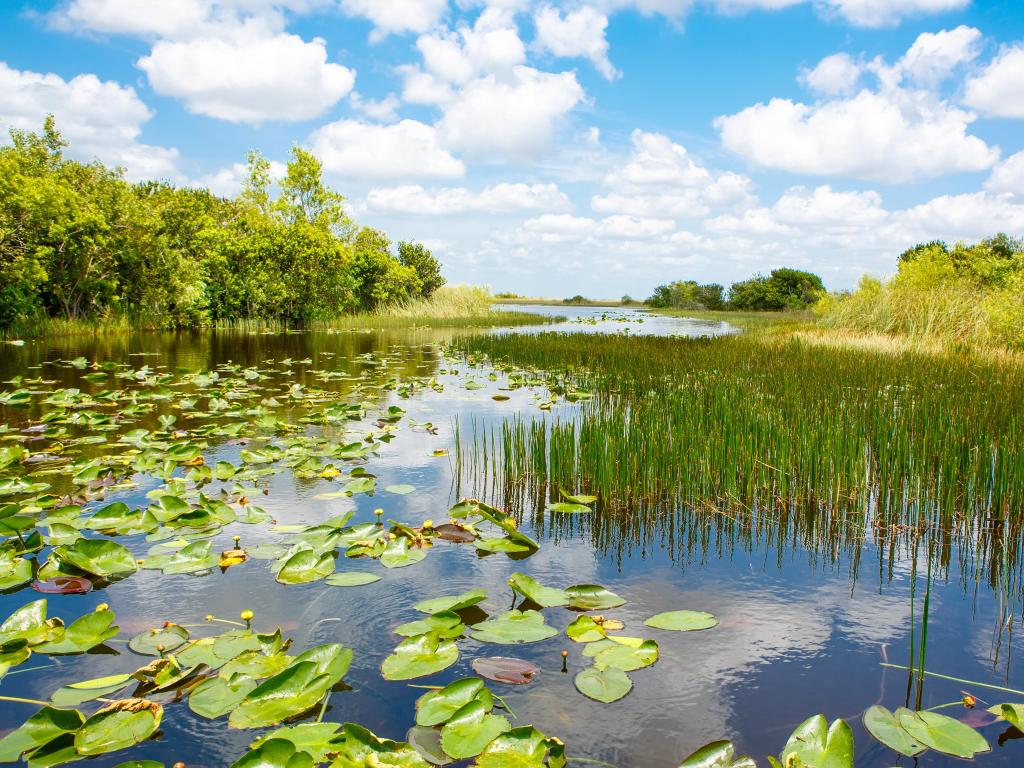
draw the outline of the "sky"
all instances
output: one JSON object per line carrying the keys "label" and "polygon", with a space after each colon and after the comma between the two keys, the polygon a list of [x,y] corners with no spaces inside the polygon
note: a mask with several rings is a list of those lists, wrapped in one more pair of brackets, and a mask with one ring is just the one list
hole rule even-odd
{"label": "sky", "polygon": [[853,289],[863,274],[891,275],[900,251],[918,242],[976,240],[1000,231],[1024,236],[1024,1],[1016,0],[86,0],[0,2],[0,134],[11,127],[37,129],[50,112],[70,143],[69,155],[122,166],[129,179],[156,178],[233,195],[240,188],[247,151],[259,149],[279,173],[295,144],[314,151],[356,222],[385,230],[394,239],[424,241],[442,261],[447,279],[533,296],[646,297],[657,284],[679,279],[729,283],[782,266],[815,270],[831,290]]}

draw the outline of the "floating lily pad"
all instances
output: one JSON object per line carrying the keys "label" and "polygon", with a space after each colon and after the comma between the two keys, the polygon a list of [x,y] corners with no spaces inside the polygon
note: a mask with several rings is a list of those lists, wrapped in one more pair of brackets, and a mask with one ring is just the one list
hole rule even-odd
{"label": "floating lily pad", "polygon": [[597,623],[593,618],[587,615],[581,615],[566,627],[566,633],[569,638],[576,642],[587,643],[599,641],[605,639],[607,636],[602,624]]}
{"label": "floating lily pad", "polygon": [[825,716],[819,714],[808,719],[799,725],[790,736],[780,756],[781,763],[785,764],[789,755],[794,754],[804,765],[842,768],[853,765],[854,753],[854,740],[852,731],[847,723],[841,719],[836,719],[830,726]]}
{"label": "floating lily pad", "polygon": [[335,566],[333,552],[320,553],[311,549],[303,549],[293,554],[284,561],[276,577],[278,582],[286,584],[300,584],[309,583],[323,579],[334,572]]}
{"label": "floating lily pad", "polygon": [[657,642],[650,640],[644,640],[637,645],[620,642],[623,638],[616,638],[588,644],[584,650],[584,654],[593,657],[595,666],[599,668],[615,668],[627,672],[643,668],[652,664],[657,660],[659,655]]}
{"label": "floating lily pad", "polygon": [[460,637],[465,628],[458,614],[449,611],[431,615],[426,618],[406,623],[395,628],[394,632],[399,635],[409,637],[433,632],[443,639]]}
{"label": "floating lily pad", "polygon": [[472,667],[476,673],[487,679],[503,683],[517,685],[532,683],[541,670],[538,666],[525,660],[507,657],[483,657],[472,660]]}
{"label": "floating lily pad", "polygon": [[521,726],[513,729],[503,734],[490,743],[479,756],[474,764],[478,768],[543,768],[547,765],[554,766],[565,766],[564,745],[554,739],[550,739],[532,726]]}
{"label": "floating lily pad", "polygon": [[87,719],[75,735],[74,740],[75,749],[80,755],[88,756],[98,755],[126,748],[145,741],[155,733],[162,719],[163,710],[160,705],[140,698],[132,698],[115,702],[100,710]]}
{"label": "floating lily pad", "polygon": [[594,511],[591,507],[584,504],[571,502],[556,502],[548,505],[547,510],[551,512],[562,514],[586,514]]}
{"label": "floating lily pad", "polygon": [[363,727],[347,722],[343,728],[343,739],[339,747],[339,751],[331,765],[335,768],[362,768],[373,765],[383,768],[429,768],[430,764],[409,744],[379,738]]}
{"label": "floating lily pad", "polygon": [[135,680],[130,674],[118,674],[70,684],[61,687],[51,695],[51,702],[54,706],[62,708],[70,708],[101,697],[106,697],[110,694],[120,690]]}
{"label": "floating lily pad", "polygon": [[381,666],[384,677],[389,680],[407,680],[425,676],[444,670],[458,661],[459,651],[454,641],[440,639],[434,632],[407,639],[398,645],[394,652],[385,659]]}
{"label": "floating lily pad", "polygon": [[989,712],[1005,720],[1015,727],[1019,730],[1024,731],[1024,704],[1015,704],[1006,703],[1002,704],[996,704],[988,709]]}
{"label": "floating lily pad", "polygon": [[427,553],[426,549],[410,548],[408,538],[400,537],[388,544],[380,558],[381,564],[388,568],[396,568],[409,566],[424,559]]}
{"label": "floating lily pad", "polygon": [[631,691],[633,684],[629,677],[621,670],[614,667],[602,667],[592,666],[582,670],[576,675],[574,682],[577,689],[587,697],[603,703],[610,703],[621,699]]}
{"label": "floating lily pad", "polygon": [[290,741],[283,739],[269,739],[249,751],[233,764],[231,768],[312,768],[315,764],[311,755],[299,749]]}
{"label": "floating lily pad", "polygon": [[401,495],[406,495],[416,490],[415,486],[407,484],[395,484],[386,486],[385,490],[390,493]]}
{"label": "floating lily pad", "polygon": [[0,739],[0,762],[15,762],[24,753],[50,743],[62,736],[76,732],[86,720],[79,711],[62,709],[46,706],[31,716],[19,727]]}
{"label": "floating lily pad", "polygon": [[569,597],[569,607],[584,611],[609,609],[623,605],[626,601],[603,586],[590,584],[582,584],[569,587],[565,590]]}
{"label": "floating lily pad", "polygon": [[451,523],[445,523],[434,527],[434,531],[440,539],[455,543],[471,543],[477,538],[475,533],[459,525]]}
{"label": "floating lily pad", "polygon": [[473,700],[462,707],[451,717],[441,730],[441,744],[445,753],[456,759],[464,759],[476,756],[491,742],[501,734],[511,729],[511,725],[504,716],[490,714],[490,707],[479,700]]}
{"label": "floating lily pad", "polygon": [[915,741],[937,751],[963,758],[971,758],[977,754],[990,751],[990,747],[984,737],[968,725],[947,716],[934,712],[915,712],[901,707],[895,714],[900,725],[910,736]]}
{"label": "floating lily pad", "polygon": [[303,661],[296,663],[254,688],[230,714],[228,722],[231,728],[254,728],[270,726],[309,710],[319,702],[334,683],[329,675],[321,673],[315,661]]}
{"label": "floating lily pad", "polygon": [[65,628],[62,636],[34,647],[35,651],[53,655],[83,653],[117,635],[120,627],[112,626],[116,616],[111,610],[100,610],[84,615]]}
{"label": "floating lily pad", "polygon": [[73,544],[54,548],[53,555],[58,559],[68,563],[79,570],[103,578],[134,573],[138,567],[135,559],[129,550],[119,543],[104,539],[81,539]]}
{"label": "floating lily pad", "polygon": [[371,584],[381,580],[380,576],[372,573],[355,571],[346,571],[333,573],[326,578],[325,583],[333,586],[346,587],[353,587]]}
{"label": "floating lily pad", "polygon": [[525,611],[511,610],[492,619],[472,626],[471,636],[478,641],[500,644],[514,644],[538,642],[549,638],[557,634],[557,630],[546,624],[543,616],[535,611]]}
{"label": "floating lily pad", "polygon": [[410,728],[406,735],[407,742],[429,763],[434,766],[445,766],[456,762],[444,753],[441,743],[441,731],[435,728],[416,725]]}
{"label": "floating lily pad", "polygon": [[570,598],[565,590],[543,586],[529,575],[521,573],[513,573],[508,580],[510,587],[516,592],[542,607],[555,607],[568,605]]}
{"label": "floating lily pad", "polygon": [[480,588],[457,595],[446,596],[424,600],[414,605],[415,609],[422,612],[431,614],[449,611],[458,612],[478,604],[487,598],[486,592]]}
{"label": "floating lily pad", "polygon": [[164,627],[151,629],[133,636],[129,641],[128,646],[131,650],[141,655],[154,656],[160,655],[160,647],[166,652],[174,651],[188,641],[189,633],[187,629],[176,624],[170,624]]}
{"label": "floating lily pad", "polygon": [[647,626],[664,630],[683,631],[694,631],[708,629],[717,626],[718,621],[711,613],[687,610],[676,610],[657,614],[643,622]]}
{"label": "floating lily pad", "polygon": [[895,714],[883,707],[876,705],[866,709],[863,718],[863,723],[868,732],[878,740],[895,751],[908,757],[912,757],[924,751],[928,747],[915,741],[899,722]]}
{"label": "floating lily pad", "polygon": [[240,704],[244,698],[258,686],[256,679],[240,674],[235,674],[226,679],[220,676],[206,679],[190,691],[187,704],[191,710],[202,717],[215,719],[228,713]]}
{"label": "floating lily pad", "polygon": [[463,678],[436,690],[430,691],[419,698],[416,703],[416,723],[421,726],[435,726],[444,724],[466,704],[479,699],[486,705],[488,710],[493,706],[493,697],[482,681],[476,678]]}
{"label": "floating lily pad", "polygon": [[746,756],[736,756],[734,745],[728,741],[715,741],[700,748],[683,760],[678,768],[757,768],[754,760]]}
{"label": "floating lily pad", "polygon": [[33,581],[32,588],[36,591],[45,594],[86,594],[92,590],[94,584],[88,579],[83,577],[67,576],[58,576],[50,579]]}

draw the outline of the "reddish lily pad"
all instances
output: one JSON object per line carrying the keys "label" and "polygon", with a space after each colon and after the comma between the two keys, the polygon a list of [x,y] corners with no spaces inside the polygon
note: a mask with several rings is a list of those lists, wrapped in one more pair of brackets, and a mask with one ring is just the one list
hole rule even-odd
{"label": "reddish lily pad", "polygon": [[85,594],[93,590],[93,583],[88,579],[83,577],[67,576],[59,576],[53,578],[33,581],[31,585],[35,591],[45,594]]}
{"label": "reddish lily pad", "polygon": [[522,659],[507,657],[485,657],[472,660],[472,667],[478,675],[492,681],[516,685],[528,684],[534,681],[540,670],[538,666]]}
{"label": "reddish lily pad", "polygon": [[447,541],[458,543],[469,543],[475,541],[476,537],[474,533],[458,525],[449,523],[437,525],[434,529],[440,539]]}

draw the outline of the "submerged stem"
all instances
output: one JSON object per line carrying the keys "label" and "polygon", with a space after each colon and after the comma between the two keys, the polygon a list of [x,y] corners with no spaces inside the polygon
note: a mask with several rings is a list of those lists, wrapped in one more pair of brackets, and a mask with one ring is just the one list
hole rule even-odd
{"label": "submerged stem", "polygon": [[[966,679],[922,670],[921,674],[927,676],[986,688],[1024,696],[1024,691],[996,685]],[[913,671],[910,667],[888,663],[882,663],[881,666],[890,668]]]}

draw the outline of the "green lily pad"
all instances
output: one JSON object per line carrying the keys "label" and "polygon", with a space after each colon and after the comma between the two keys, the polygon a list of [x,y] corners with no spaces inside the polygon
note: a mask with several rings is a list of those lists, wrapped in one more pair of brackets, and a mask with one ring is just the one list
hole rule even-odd
{"label": "green lily pad", "polygon": [[47,706],[39,710],[15,730],[0,739],[0,762],[15,762],[24,753],[50,743],[63,735],[76,732],[86,720],[77,710],[60,709]]}
{"label": "green lily pad", "polygon": [[1006,703],[1002,704],[997,704],[988,708],[988,711],[1000,718],[1008,722],[1019,730],[1024,731],[1024,704],[1019,704]]}
{"label": "green lily pad", "polygon": [[218,677],[208,678],[191,690],[188,699],[188,707],[198,715],[210,719],[215,719],[228,713],[240,704],[244,698],[258,686],[256,679],[240,674],[234,674],[230,678]]}
{"label": "green lily pad", "polygon": [[101,697],[105,697],[125,687],[135,679],[129,674],[118,674],[70,684],[61,687],[51,695],[51,702],[55,707],[70,708]]}
{"label": "green lily pad", "polygon": [[474,764],[475,768],[546,768],[560,768],[565,765],[564,746],[556,740],[547,738],[533,726],[521,726],[513,729],[503,734],[490,743],[478,757]]}
{"label": "green lily pad", "polygon": [[558,488],[563,499],[567,501],[582,505],[591,504],[597,500],[598,496],[588,495],[571,495],[563,488]]}
{"label": "green lily pad", "polygon": [[346,587],[353,587],[371,584],[381,580],[380,576],[372,573],[355,571],[335,572],[326,578],[325,583],[333,586]]}
{"label": "green lily pad", "polygon": [[19,557],[11,557],[5,560],[0,554],[0,592],[14,589],[32,580],[32,561]]}
{"label": "green lily pad", "polygon": [[558,502],[547,505],[547,511],[563,514],[583,514],[590,513],[594,511],[591,507],[584,504],[572,502]]}
{"label": "green lily pad", "polygon": [[61,637],[34,647],[35,651],[53,655],[83,653],[117,635],[120,628],[112,625],[115,619],[115,614],[108,609],[90,613],[81,617],[65,628]]}
{"label": "green lily pad", "polygon": [[575,609],[587,611],[592,610],[603,610],[617,607],[623,605],[626,601],[603,586],[590,584],[572,585],[565,590],[569,597],[569,606]]}
{"label": "green lily pad", "polygon": [[614,667],[601,668],[596,666],[591,666],[580,671],[576,676],[574,682],[577,689],[587,697],[603,703],[610,703],[621,699],[631,691],[633,684],[629,677],[621,670]]}
{"label": "green lily pad", "polygon": [[262,736],[253,743],[252,747],[258,747],[270,739],[282,739],[290,742],[299,750],[310,754],[316,763],[329,761],[328,755],[337,751],[342,741],[342,737],[338,732],[341,726],[336,723],[311,722],[282,727]]}
{"label": "green lily pad", "polygon": [[593,657],[595,666],[602,668],[612,667],[625,672],[637,670],[653,664],[659,658],[658,644],[652,640],[644,640],[638,645],[625,644],[618,641],[624,638],[615,638],[590,644],[584,649],[584,654]]}
{"label": "green lily pad", "polygon": [[965,723],[935,712],[915,712],[901,707],[895,714],[900,725],[912,739],[927,747],[943,753],[969,759],[977,754],[990,751],[990,747],[984,737]]}
{"label": "green lily pad", "polygon": [[400,537],[388,544],[380,557],[381,564],[388,568],[397,568],[409,566],[424,559],[427,554],[427,550],[420,548],[410,548],[408,538]]}
{"label": "green lily pad", "polygon": [[416,490],[415,486],[407,484],[393,484],[385,487],[385,490],[390,493],[401,495],[405,495],[411,493]]}
{"label": "green lily pad", "polygon": [[444,724],[461,708],[472,701],[479,699],[487,705],[488,712],[493,704],[493,698],[483,681],[477,678],[462,678],[438,690],[430,691],[419,698],[416,703],[416,724],[422,726],[435,726]]}
{"label": "green lily pad", "polygon": [[458,595],[446,596],[425,600],[415,604],[414,608],[419,611],[430,614],[440,613],[448,611],[458,612],[478,604],[487,598],[486,592],[481,589],[476,589]]}
{"label": "green lily pad", "polygon": [[546,624],[542,615],[535,611],[510,610],[492,619],[473,625],[471,635],[475,640],[500,644],[509,644],[530,643],[545,640],[558,634],[557,630]]}
{"label": "green lily pad", "polygon": [[794,754],[803,764],[817,768],[849,768],[853,765],[854,753],[854,740],[852,731],[847,723],[841,719],[836,719],[830,726],[824,715],[819,714],[808,719],[799,725],[790,736],[780,756],[780,761],[785,764],[789,756]]}
{"label": "green lily pad", "polygon": [[45,598],[28,603],[17,609],[0,624],[0,645],[4,646],[22,640],[30,647],[61,638],[64,632],[64,627],[58,619],[47,619],[47,602]]}
{"label": "green lily pad", "polygon": [[586,614],[580,616],[567,626],[566,633],[569,638],[575,642],[586,643],[594,642],[606,639],[607,635],[603,627]]}
{"label": "green lily pad", "polygon": [[75,735],[74,740],[75,751],[84,756],[94,756],[133,746],[151,737],[156,731],[162,719],[163,709],[160,705],[143,699],[134,698],[117,701],[100,710],[87,719]]}
{"label": "green lily pad", "polygon": [[53,554],[56,558],[69,564],[83,572],[103,578],[134,573],[138,567],[135,558],[127,548],[116,542],[104,539],[81,539],[73,544],[55,548]]}
{"label": "green lily pad", "polygon": [[165,652],[171,652],[180,647],[189,640],[189,633],[187,629],[175,624],[169,624],[168,626],[147,630],[132,637],[128,643],[128,647],[137,654],[148,656],[159,656],[161,646]]}
{"label": "green lily pad", "polygon": [[540,606],[545,607],[556,607],[568,605],[570,599],[568,594],[565,590],[543,586],[529,575],[521,573],[513,573],[508,580],[509,586],[516,592]]}
{"label": "green lily pad", "polygon": [[427,762],[434,766],[445,766],[457,762],[445,754],[441,745],[441,734],[440,729],[416,725],[407,731],[406,740]]}
{"label": "green lily pad", "polygon": [[450,611],[431,615],[425,618],[400,625],[393,630],[396,634],[407,637],[433,632],[443,639],[460,637],[465,629],[458,614]]}
{"label": "green lily pad", "polygon": [[312,768],[315,764],[311,755],[304,751],[300,750],[290,741],[283,739],[269,739],[249,751],[233,764],[231,768]]}
{"label": "green lily pad", "polygon": [[700,748],[683,760],[678,768],[756,768],[756,763],[752,758],[745,756],[736,757],[735,746],[731,742],[722,740],[710,743]]}
{"label": "green lily pad", "polygon": [[448,721],[441,730],[441,742],[443,750],[451,757],[457,759],[464,759],[477,756],[492,741],[503,733],[511,729],[511,725],[505,717],[488,713],[491,708],[478,700],[473,700],[461,707]]}
{"label": "green lily pad", "polygon": [[925,751],[927,747],[915,741],[900,724],[894,713],[885,708],[878,705],[874,705],[866,710],[863,717],[863,723],[868,732],[882,743],[895,751],[908,757],[912,757]]}
{"label": "green lily pad", "polygon": [[207,540],[200,540],[192,543],[171,554],[154,556],[146,559],[142,567],[149,569],[160,568],[165,575],[184,574],[190,574],[209,570],[217,566],[219,562],[219,556],[212,551],[212,542]]}
{"label": "green lily pad", "polygon": [[285,560],[277,574],[276,578],[278,582],[286,584],[299,584],[315,582],[332,574],[335,568],[333,552],[320,553],[311,549],[303,549],[293,554]]}
{"label": "green lily pad", "polygon": [[318,664],[313,661],[302,661],[294,664],[254,688],[230,714],[228,723],[231,728],[256,728],[270,726],[309,710],[319,702],[334,683],[329,675],[320,673]]}
{"label": "green lily pad", "polygon": [[687,610],[679,610],[660,613],[651,617],[643,623],[647,626],[664,630],[681,631],[694,631],[708,629],[717,626],[718,620],[710,613]]}
{"label": "green lily pad", "polygon": [[389,680],[407,680],[425,676],[444,670],[456,663],[459,657],[459,652],[454,640],[441,640],[434,632],[407,639],[398,645],[393,653],[386,658],[381,666],[384,677]]}
{"label": "green lily pad", "polygon": [[382,768],[430,768],[430,764],[409,744],[379,738],[363,727],[347,722],[343,728],[343,739],[338,753],[331,764],[333,768],[366,768],[366,766],[378,766]]}

